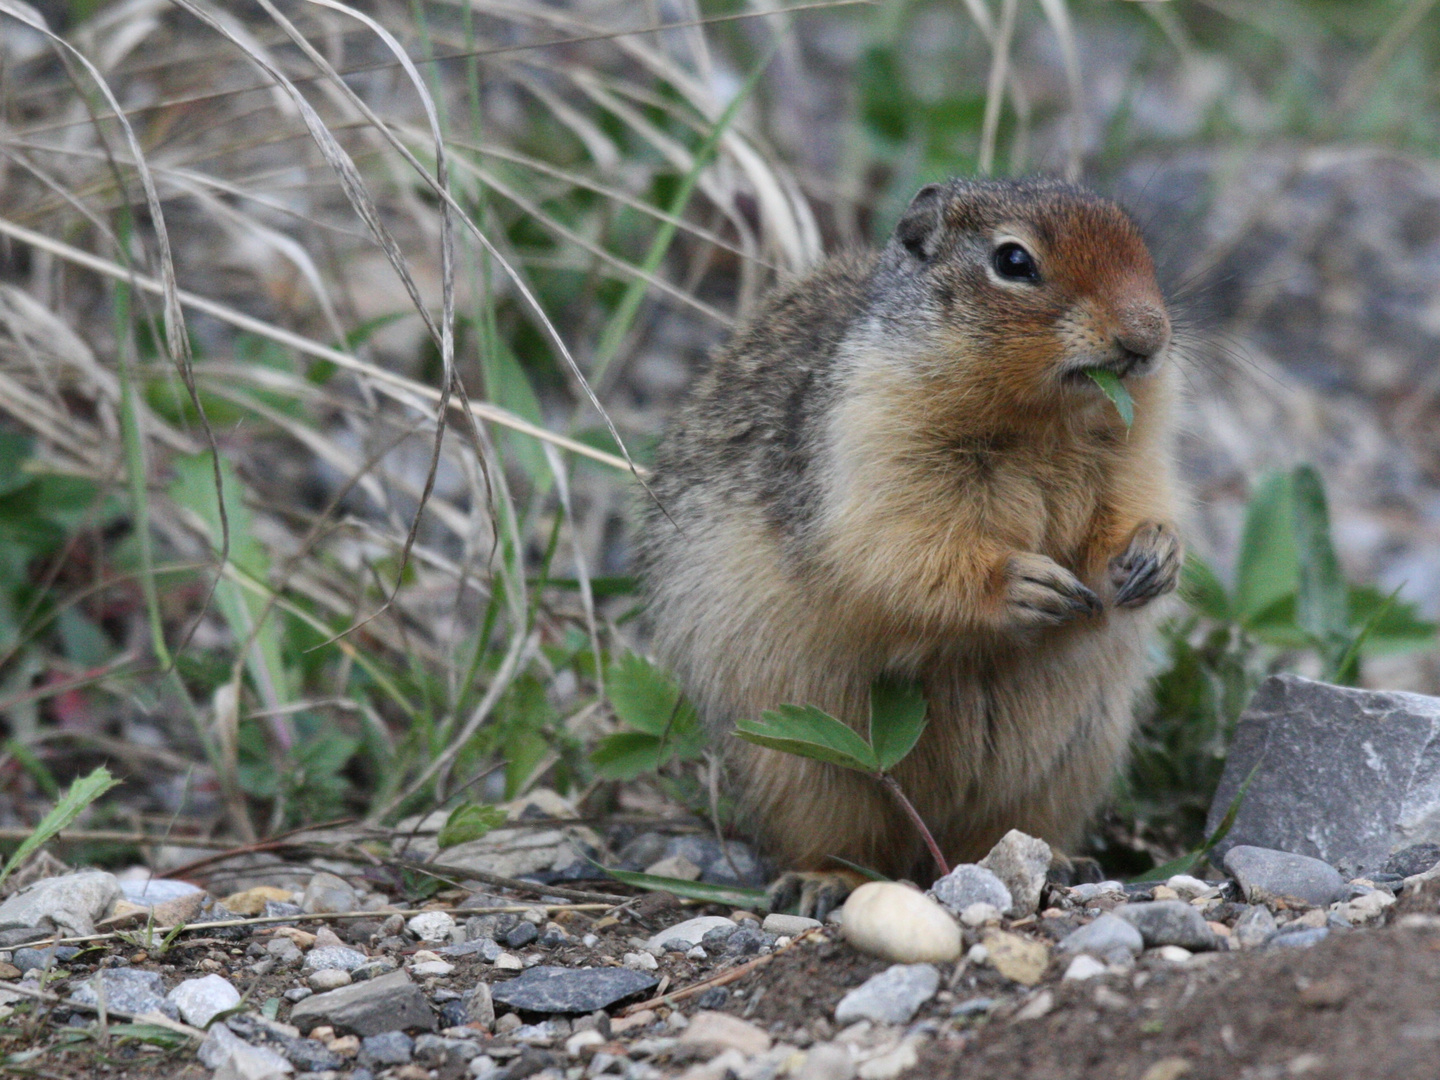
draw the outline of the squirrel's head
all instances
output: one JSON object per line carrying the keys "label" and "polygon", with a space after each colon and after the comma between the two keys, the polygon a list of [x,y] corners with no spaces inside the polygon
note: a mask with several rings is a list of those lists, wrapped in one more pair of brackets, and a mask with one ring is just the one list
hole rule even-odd
{"label": "squirrel's head", "polygon": [[902,217],[884,254],[882,274],[886,288],[901,285],[909,309],[924,311],[925,352],[963,364],[966,386],[973,391],[989,383],[997,396],[1018,405],[1049,403],[1078,394],[1097,402],[1104,401],[1087,372],[1106,368],[1130,385],[1158,367],[1171,340],[1171,324],[1148,249],[1132,219],[1115,204],[1078,187],[1053,180],[995,181],[951,181],[922,188]]}

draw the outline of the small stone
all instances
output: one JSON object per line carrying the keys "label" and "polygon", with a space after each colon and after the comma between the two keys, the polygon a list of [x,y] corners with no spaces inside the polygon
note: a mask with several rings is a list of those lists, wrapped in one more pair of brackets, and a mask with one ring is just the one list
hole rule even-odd
{"label": "small stone", "polygon": [[680,942],[683,946],[679,951],[701,944],[711,944],[704,940],[709,933],[717,932],[722,935],[718,940],[722,941],[739,928],[733,920],[720,916],[702,916],[685,921],[663,930],[651,936],[646,945],[647,950],[663,950],[673,942]]}
{"label": "small stone", "polygon": [[406,924],[407,929],[419,940],[440,942],[449,940],[451,933],[456,927],[455,919],[448,913],[441,911],[427,911],[411,917]]}
{"label": "small stone", "polygon": [[1396,903],[1394,895],[1378,889],[1372,892],[1353,898],[1342,907],[1348,919],[1354,922],[1362,923],[1372,921],[1381,917],[1385,911]]}
{"label": "small stone", "polygon": [[1112,914],[1126,921],[1139,931],[1147,947],[1176,945],[1195,951],[1216,949],[1216,941],[1203,916],[1197,909],[1182,901],[1170,900],[1125,904],[1114,909]]}
{"label": "small stone", "polygon": [[1225,869],[1233,875],[1240,884],[1247,900],[1256,903],[1279,897],[1292,897],[1314,906],[1324,906],[1344,898],[1347,891],[1345,881],[1334,868],[1318,859],[1286,852],[1240,844],[1230,849],[1224,856]]}
{"label": "small stone", "polygon": [[301,987],[293,987],[284,991],[283,997],[293,1004],[297,1004],[302,1001],[307,999],[316,993],[311,987]]}
{"label": "small stone", "polygon": [[771,1039],[765,1030],[752,1023],[726,1013],[707,1011],[697,1011],[690,1019],[689,1024],[679,1038],[680,1045],[698,1046],[717,1051],[732,1049],[747,1057],[763,1053],[770,1049]]}
{"label": "small stone", "polygon": [[575,1033],[565,1040],[565,1053],[571,1057],[579,1057],[584,1047],[603,1045],[607,1040],[598,1030],[591,1028]]}
{"label": "small stone", "polygon": [[212,1080],[280,1080],[294,1072],[293,1066],[284,1057],[267,1047],[253,1046],[238,1037],[223,1024],[215,1024],[209,1030],[197,1053],[202,1065],[215,1070]]}
{"label": "small stone", "polygon": [[1248,907],[1235,923],[1234,930],[1235,939],[1242,948],[1252,948],[1263,944],[1278,928],[1275,918],[1268,908],[1263,904]]}
{"label": "small stone", "polygon": [[1124,884],[1118,881],[1109,880],[1096,883],[1085,883],[1070,887],[1067,891],[1070,898],[1082,905],[1089,905],[1103,898],[1123,901],[1125,894]]}
{"label": "small stone", "polygon": [[535,942],[539,936],[539,930],[533,923],[526,921],[521,921],[500,936],[500,942],[508,948],[513,949],[523,948]]}
{"label": "small stone", "polygon": [[370,960],[349,972],[352,982],[359,982],[375,978],[395,970],[398,966],[393,958],[386,956],[381,956]]}
{"label": "small stone", "polygon": [[107,1009],[134,1014],[158,1011],[165,1002],[165,992],[163,980],[159,973],[131,968],[107,968],[99,971],[97,975],[72,981],[70,996],[77,1002],[94,1005],[100,1002],[95,983],[98,978]]}
{"label": "small stone", "polygon": [[855,1065],[851,1053],[847,1047],[834,1043],[817,1043],[806,1052],[804,1061],[798,1072],[794,1074],[794,1080],[851,1080],[855,1075]]}
{"label": "small stone", "polygon": [[642,1009],[628,1016],[618,1017],[611,1020],[611,1036],[618,1037],[627,1032],[641,1030],[648,1027],[656,1021],[657,1015],[652,1009]]}
{"label": "small stone", "polygon": [[1047,1015],[1053,1010],[1055,1002],[1053,991],[1044,988],[1021,1007],[1011,1019],[1011,1023],[1019,1023],[1039,1019]]}
{"label": "small stone", "polygon": [[[704,961],[708,959],[708,954],[702,946],[696,946],[685,953],[686,958],[693,961]],[[777,941],[777,947],[781,941],[788,944],[790,939],[786,938],[782,938]]]}
{"label": "small stone", "polygon": [[682,855],[676,855],[659,860],[646,867],[644,872],[654,876],[663,877],[686,881],[698,881],[703,873],[702,869],[689,859]]}
{"label": "small stone", "polygon": [[414,1041],[407,1035],[400,1031],[389,1031],[362,1038],[358,1061],[363,1066],[388,1066],[408,1064],[413,1056]]}
{"label": "small stone", "polygon": [[1192,1066],[1189,1060],[1182,1057],[1172,1056],[1161,1059],[1149,1066],[1141,1076],[1139,1080],[1180,1080],[1191,1073]]}
{"label": "small stone", "polygon": [[306,887],[300,906],[303,911],[310,914],[344,912],[358,910],[358,899],[355,890],[346,882],[334,874],[322,872],[314,875]]}
{"label": "small stone", "polygon": [[949,874],[937,880],[931,888],[930,894],[953,913],[960,914],[973,904],[988,904],[1003,912],[1012,906],[1013,899],[1005,883],[989,869],[977,864],[960,864],[952,869]]}
{"label": "small stone", "polygon": [[1044,943],[999,930],[989,930],[984,934],[983,943],[986,950],[988,963],[1004,977],[1026,986],[1036,985],[1044,975],[1049,963],[1049,949]]}
{"label": "small stone", "polygon": [[594,968],[574,969],[550,966],[535,966],[515,979],[490,987],[494,1002],[527,1012],[573,1014],[590,1013],[651,989],[659,982],[654,976],[625,968]]}
{"label": "small stone", "polygon": [[895,964],[844,995],[835,1010],[835,1022],[845,1025],[861,1020],[892,1024],[908,1023],[922,1005],[935,996],[939,986],[939,972],[931,964]]}
{"label": "small stone", "polygon": [[120,884],[112,874],[99,871],[87,871],[42,879],[19,890],[0,904],[0,930],[42,929],[48,932],[59,932],[65,936],[86,936],[95,934],[95,921],[103,917],[121,896]]}
{"label": "small stone", "polygon": [[494,966],[497,970],[506,971],[520,971],[524,969],[524,963],[517,957],[512,954],[503,952],[498,955],[494,961]]}
{"label": "small stone", "polygon": [[454,970],[454,966],[448,962],[438,959],[412,963],[409,968],[413,976],[420,977],[442,977],[451,974]]}
{"label": "small stone", "polygon": [[842,931],[846,939],[859,950],[898,963],[950,962],[960,956],[962,941],[959,926],[943,907],[916,889],[893,882],[867,882],[853,891],[842,909]]}
{"label": "small stone", "polygon": [[305,955],[303,969],[306,973],[333,969],[350,972],[368,963],[369,959],[363,952],[344,946],[321,946],[313,948]]}
{"label": "small stone", "polygon": [[622,961],[625,966],[640,971],[655,971],[658,967],[658,961],[653,955],[647,952],[631,952],[624,954]]}
{"label": "small stone", "polygon": [[979,902],[968,905],[960,914],[960,920],[963,925],[973,928],[998,924],[1002,916],[1002,909],[988,903]]}
{"label": "small stone", "polygon": [[1063,975],[1063,980],[1070,981],[1083,981],[1105,973],[1107,968],[1105,963],[1086,953],[1083,953],[1074,957]]}
{"label": "small stone", "polygon": [[183,1020],[195,1027],[205,1029],[218,1014],[233,1009],[240,1004],[241,996],[238,990],[226,979],[218,975],[212,974],[199,978],[184,980],[165,996],[178,1010]]}
{"label": "small stone", "polygon": [[1141,931],[1129,921],[1111,913],[1101,915],[1090,923],[1075,930],[1061,940],[1058,947],[1064,952],[1090,955],[1111,963],[1122,956],[1138,956],[1143,950],[1145,943]]}
{"label": "small stone", "polygon": [[265,946],[266,952],[279,963],[288,966],[298,963],[302,960],[302,953],[300,949],[293,941],[286,937],[277,937],[270,940]]}
{"label": "small stone", "polygon": [[1404,878],[1423,873],[1440,865],[1440,843],[1421,843],[1407,846],[1389,855],[1382,868],[1382,872]]}
{"label": "small stone", "polygon": [[1164,945],[1154,950],[1154,955],[1159,959],[1174,963],[1183,963],[1188,961],[1195,955],[1189,950],[1176,945]]}
{"label": "small stone", "polygon": [[493,939],[485,938],[480,938],[442,947],[437,951],[441,956],[454,958],[472,955],[478,955],[487,962],[494,963],[501,953],[503,948]]}
{"label": "small stone", "polygon": [[400,970],[383,976],[313,996],[299,1003],[291,1013],[290,1022],[304,1032],[321,1022],[363,1036],[389,1031],[411,1029],[434,1030],[435,1024],[434,1013],[424,995],[405,971]]}
{"label": "small stone", "polygon": [[494,1024],[494,1031],[497,1036],[509,1035],[522,1027],[524,1023],[516,1013],[508,1013],[499,1017]]}
{"label": "small stone", "polygon": [[921,1040],[916,1037],[909,1037],[904,1039],[894,1048],[870,1058],[859,1065],[856,1074],[860,1080],[893,1080],[916,1066],[919,1061],[918,1051]]}
{"label": "small stone", "polygon": [[1151,899],[1155,901],[1172,900],[1176,900],[1180,899],[1179,894],[1167,885],[1154,885],[1151,891]]}
{"label": "small stone", "polygon": [[764,942],[765,936],[757,925],[746,925],[740,927],[732,933],[721,943],[726,953],[733,956],[757,954]]}
{"label": "small stone", "polygon": [[1017,918],[1035,913],[1052,858],[1051,848],[1044,841],[1012,828],[978,864],[988,870],[1004,883],[1012,900],[1006,914]]}
{"label": "small stone", "polygon": [[1179,898],[1187,900],[1218,893],[1218,888],[1204,881],[1189,875],[1175,875],[1168,879],[1165,884],[1170,889],[1176,893]]}
{"label": "small stone", "polygon": [[1288,927],[1278,930],[1266,940],[1266,947],[1308,948],[1325,939],[1330,933],[1329,927],[1302,927],[1293,930]]}
{"label": "small stone", "polygon": [[466,1002],[466,1013],[468,1021],[488,1029],[495,1023],[495,1012],[490,985],[478,981]]}
{"label": "small stone", "polygon": [[771,913],[763,920],[761,930],[766,933],[788,936],[793,938],[808,930],[821,928],[823,924],[816,919],[778,913]]}
{"label": "small stone", "polygon": [[349,985],[354,981],[351,973],[342,969],[329,968],[313,972],[307,976],[306,982],[314,991],[322,993]]}

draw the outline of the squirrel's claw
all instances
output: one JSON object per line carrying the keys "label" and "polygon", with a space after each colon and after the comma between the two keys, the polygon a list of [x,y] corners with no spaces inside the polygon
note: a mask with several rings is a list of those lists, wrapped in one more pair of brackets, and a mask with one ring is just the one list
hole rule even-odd
{"label": "squirrel's claw", "polygon": [[1051,626],[1066,622],[1078,617],[1098,615],[1104,608],[1100,598],[1072,573],[1046,556],[1030,553],[1012,555],[1006,568],[1005,603],[1010,620],[1023,626]]}
{"label": "squirrel's claw", "polygon": [[1174,530],[1160,523],[1145,523],[1137,529],[1125,551],[1110,561],[1109,572],[1114,591],[1113,603],[1119,607],[1137,607],[1174,590],[1177,586],[1183,561],[1183,545]]}
{"label": "squirrel's claw", "polygon": [[799,915],[824,921],[830,912],[841,906],[848,896],[864,879],[854,872],[853,871],[789,872],[780,875],[767,889],[769,907],[772,912],[782,912],[795,906]]}

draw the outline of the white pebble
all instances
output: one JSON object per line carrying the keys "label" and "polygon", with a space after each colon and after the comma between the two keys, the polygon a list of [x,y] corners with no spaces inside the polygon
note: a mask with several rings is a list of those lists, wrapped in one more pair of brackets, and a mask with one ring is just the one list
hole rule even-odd
{"label": "white pebble", "polygon": [[624,954],[623,959],[624,966],[639,970],[652,971],[658,969],[658,962],[654,956],[647,952],[632,952]]}
{"label": "white pebble", "polygon": [[982,944],[977,943],[968,950],[967,959],[972,965],[981,966],[985,964],[989,957],[988,949]]}
{"label": "white pebble", "polygon": [[855,890],[845,902],[842,930],[846,939],[858,949],[887,960],[900,963],[947,962],[955,960],[961,954],[962,940],[959,926],[943,907],[916,889],[893,882],[868,882]]}
{"label": "white pebble", "polygon": [[1075,957],[1067,968],[1063,976],[1063,980],[1078,981],[1086,980],[1106,972],[1107,968],[1104,963],[1086,954],[1082,954]]}
{"label": "white pebble", "polygon": [[696,945],[685,953],[686,958],[695,961],[702,961],[708,959],[708,955],[703,947]]}
{"label": "white pebble", "polygon": [[1183,963],[1191,959],[1193,955],[1191,951],[1180,946],[1172,945],[1165,945],[1154,950],[1153,955],[1165,961],[1176,963]]}
{"label": "white pebble", "polygon": [[445,961],[437,959],[438,960],[424,961],[410,964],[409,970],[412,974],[418,976],[447,976],[454,970],[454,966]]}
{"label": "white pebble", "polygon": [[998,908],[991,904],[984,902],[979,902],[968,905],[961,913],[960,918],[962,924],[974,928],[998,924],[1002,913]]}
{"label": "white pebble", "polygon": [[494,962],[494,967],[498,970],[518,971],[523,969],[524,965],[520,958],[512,954],[502,952]]}
{"label": "white pebble", "polygon": [[447,941],[456,924],[452,916],[447,913],[438,911],[430,911],[419,914],[411,918],[405,926],[419,939],[427,941]]}

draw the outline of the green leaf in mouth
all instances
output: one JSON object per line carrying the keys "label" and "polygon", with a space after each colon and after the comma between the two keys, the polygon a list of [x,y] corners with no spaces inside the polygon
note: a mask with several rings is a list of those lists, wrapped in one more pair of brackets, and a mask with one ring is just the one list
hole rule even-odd
{"label": "green leaf in mouth", "polygon": [[1134,416],[1134,400],[1118,375],[1112,371],[1102,368],[1086,369],[1085,374],[1096,384],[1115,407],[1127,430],[1133,426]]}

